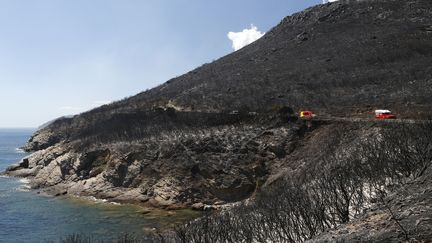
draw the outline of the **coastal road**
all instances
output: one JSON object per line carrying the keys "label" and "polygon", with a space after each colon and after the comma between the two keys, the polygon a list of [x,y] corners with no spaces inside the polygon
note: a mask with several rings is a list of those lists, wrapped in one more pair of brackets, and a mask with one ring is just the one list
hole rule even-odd
{"label": "coastal road", "polygon": [[316,121],[325,121],[329,122],[333,121],[350,122],[365,122],[386,123],[391,123],[410,124],[420,124],[428,122],[431,122],[431,120],[425,120],[405,119],[385,119],[365,118],[357,118],[337,117],[318,117],[311,120]]}

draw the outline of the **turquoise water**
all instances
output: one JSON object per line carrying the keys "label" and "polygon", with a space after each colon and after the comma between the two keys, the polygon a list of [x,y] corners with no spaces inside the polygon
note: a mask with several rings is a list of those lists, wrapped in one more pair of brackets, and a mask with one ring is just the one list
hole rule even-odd
{"label": "turquoise water", "polygon": [[[35,191],[29,190],[25,180],[16,178],[0,177],[0,242],[45,242],[49,240],[56,241],[65,236],[76,233],[93,236],[97,239],[111,239],[123,234],[142,235],[145,231],[153,228],[164,229],[172,225],[197,216],[195,212],[187,211],[166,212],[154,210],[147,214],[143,214],[144,209],[134,205],[116,205],[99,201],[86,200],[75,198],[64,198],[44,196],[39,194]],[[24,144],[33,131],[29,129],[0,129],[0,171],[4,171],[7,166],[20,160],[26,154],[16,149]]]}

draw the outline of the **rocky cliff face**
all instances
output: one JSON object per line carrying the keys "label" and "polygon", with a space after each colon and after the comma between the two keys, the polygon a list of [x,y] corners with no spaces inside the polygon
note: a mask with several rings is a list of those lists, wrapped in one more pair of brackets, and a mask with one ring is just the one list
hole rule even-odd
{"label": "rocky cliff face", "polygon": [[[119,141],[99,143],[95,140],[82,140],[71,142],[62,142],[36,152],[21,162],[20,166],[10,168],[9,174],[19,176],[32,176],[33,188],[45,188],[53,194],[62,194],[91,195],[115,201],[143,202],[160,207],[177,207],[190,206],[196,203],[219,204],[241,200],[247,198],[266,181],[271,172],[281,166],[280,162],[276,162],[291,153],[307,128],[301,123],[283,123],[278,116],[268,119],[248,115],[241,121],[235,120],[223,125],[209,126],[194,129],[188,128],[166,131],[162,130],[150,136],[133,141]],[[228,115],[236,117],[240,115]]]}
{"label": "rocky cliff face", "polygon": [[333,145],[328,144],[336,135],[340,135],[341,129],[345,131],[344,142],[339,145],[341,150],[349,149],[353,142],[381,126],[373,122],[365,124],[315,121],[306,122],[298,120],[287,121],[285,115],[266,114],[262,115],[245,116],[240,120],[234,120],[227,124],[191,129],[187,128],[160,132],[149,137],[133,141],[117,141],[100,143],[93,139],[59,143],[33,153],[8,171],[9,175],[31,177],[33,188],[39,188],[56,195],[70,194],[77,195],[89,195],[120,202],[143,202],[152,206],[174,208],[191,206],[198,203],[203,204],[216,205],[239,201],[248,198],[264,185],[268,185],[287,174],[299,173],[312,166],[328,154]]}
{"label": "rocky cliff face", "polygon": [[165,83],[160,86],[127,99],[104,106],[72,118],[59,119],[35,133],[24,148],[34,153],[7,171],[10,175],[31,177],[33,186],[57,194],[91,195],[116,201],[129,201],[146,203],[154,206],[172,208],[206,204],[216,205],[250,198],[263,186],[269,186],[281,177],[303,171],[326,156],[331,145],[326,142],[336,131],[345,133],[345,143],[338,145],[340,150],[349,150],[353,141],[378,129],[382,125],[374,123],[344,123],[328,121],[301,122],[294,119],[285,105],[295,109],[314,109],[322,116],[372,116],[368,112],[376,108],[391,108],[402,117],[421,118],[430,115],[432,84],[432,2],[428,0],[370,0],[366,1],[342,1],[314,7],[286,18],[260,40],[236,52]]}

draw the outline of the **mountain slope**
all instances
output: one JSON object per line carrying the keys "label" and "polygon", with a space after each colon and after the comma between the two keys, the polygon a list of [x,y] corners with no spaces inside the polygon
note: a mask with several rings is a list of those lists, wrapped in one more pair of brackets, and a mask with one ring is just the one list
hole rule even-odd
{"label": "mountain slope", "polygon": [[195,70],[147,92],[105,108],[106,110],[130,108],[172,104],[185,109],[206,110],[231,110],[246,106],[252,110],[267,110],[276,104],[288,104],[295,108],[340,108],[351,107],[363,109],[369,106],[384,106],[395,109],[404,113],[400,106],[421,107],[428,104],[428,98],[432,87],[430,62],[432,57],[431,24],[430,16],[432,3],[428,1],[347,1],[318,6],[286,18],[277,26],[256,42],[211,64],[207,64]]}
{"label": "mountain slope", "polygon": [[366,122],[355,123],[320,120],[310,122],[296,121],[290,110],[312,109],[322,116],[350,116],[369,117],[373,108],[386,108],[394,110],[402,118],[423,118],[431,114],[432,70],[432,2],[428,0],[366,0],[362,1],[342,1],[314,7],[288,17],[258,41],[238,51],[138,95],[93,110],[71,118],[59,119],[35,133],[26,146],[26,150],[35,152],[8,170],[10,175],[31,177],[33,188],[45,189],[54,194],[91,195],[116,201],[134,201],[160,207],[203,207],[202,203],[216,205],[242,200],[255,195],[263,185],[268,186],[282,177],[299,173],[313,166],[319,168],[329,152],[328,138],[343,131],[344,142],[333,145],[342,151],[349,151],[353,141],[388,128],[386,123]]}
{"label": "mountain slope", "polygon": [[93,130],[103,124],[110,129],[103,132],[113,133],[117,130],[131,129],[111,124],[121,120],[123,123],[137,120],[137,113],[141,114],[156,107],[172,107],[180,111],[219,112],[236,110],[267,111],[280,105],[288,105],[296,110],[305,109],[315,109],[320,115],[327,114],[338,116],[364,116],[365,112],[370,112],[375,108],[386,108],[391,109],[402,117],[416,118],[430,116],[430,94],[432,90],[432,23],[430,19],[432,4],[429,0],[406,1],[394,0],[382,0],[378,1],[343,1],[314,7],[285,18],[281,23],[256,42],[210,64],[206,64],[184,75],[169,81],[155,88],[124,100],[98,108],[71,119],[64,119],[49,127],[45,133],[53,132],[56,136],[44,136],[39,139],[38,144],[29,143],[28,151],[46,147],[43,143],[51,144],[86,130]]}

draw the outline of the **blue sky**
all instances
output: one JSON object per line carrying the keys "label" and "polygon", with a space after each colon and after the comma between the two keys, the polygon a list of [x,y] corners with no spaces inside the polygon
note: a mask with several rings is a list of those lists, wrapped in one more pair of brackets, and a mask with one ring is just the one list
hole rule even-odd
{"label": "blue sky", "polygon": [[232,52],[231,41],[226,37],[229,31],[239,32],[253,24],[259,31],[266,32],[279,23],[282,18],[307,7],[321,3],[321,0],[274,0],[270,1],[254,0],[223,0],[213,1],[191,0],[12,0],[0,0],[0,127],[34,127],[59,116],[79,113],[106,102],[120,99],[153,87],[171,78],[182,74],[204,63],[209,62]]}

